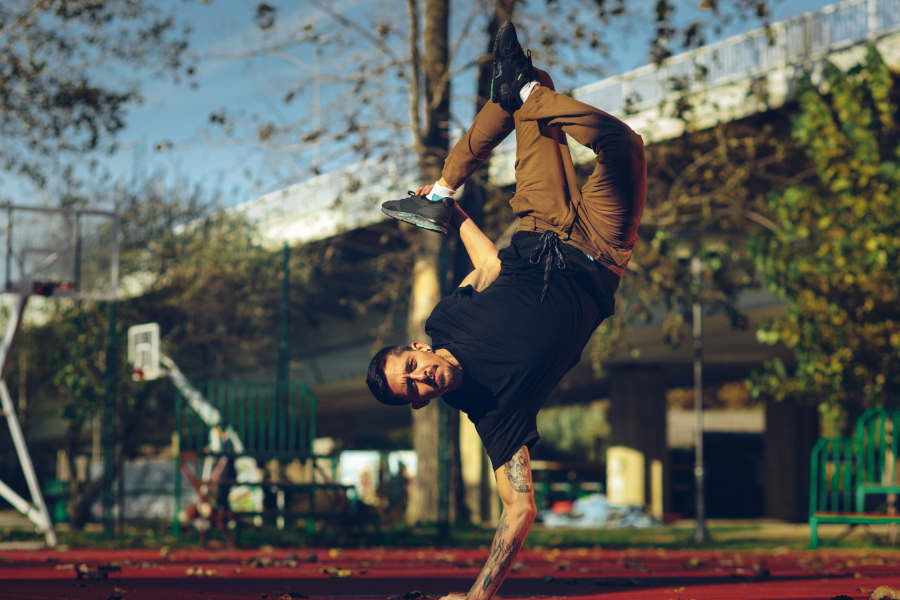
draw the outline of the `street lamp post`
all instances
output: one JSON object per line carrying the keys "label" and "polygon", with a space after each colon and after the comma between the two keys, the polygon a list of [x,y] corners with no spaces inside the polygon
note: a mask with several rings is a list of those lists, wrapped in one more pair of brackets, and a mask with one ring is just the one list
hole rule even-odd
{"label": "street lamp post", "polygon": [[703,355],[702,322],[702,307],[700,300],[702,262],[699,256],[694,255],[691,259],[690,268],[694,290],[693,295],[692,317],[693,325],[693,365],[694,387],[694,406],[696,418],[695,437],[695,464],[694,469],[696,501],[696,519],[695,542],[704,542],[708,540],[708,532],[705,519],[705,481],[703,451],[703,382],[702,377]]}

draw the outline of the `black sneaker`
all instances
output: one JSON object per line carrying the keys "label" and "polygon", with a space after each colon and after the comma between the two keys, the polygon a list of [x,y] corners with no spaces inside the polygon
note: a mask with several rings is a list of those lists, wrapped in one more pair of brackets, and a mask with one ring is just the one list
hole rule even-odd
{"label": "black sneaker", "polygon": [[519,43],[514,25],[510,21],[506,21],[500,27],[495,38],[493,52],[493,72],[491,84],[490,99],[500,104],[506,111],[513,112],[522,106],[522,102],[519,92],[524,85],[536,79],[536,74],[531,60],[530,51],[526,54]]}
{"label": "black sneaker", "polygon": [[450,225],[455,203],[452,198],[443,198],[438,201],[432,201],[423,196],[419,196],[409,191],[409,196],[399,200],[386,201],[381,206],[382,212],[391,217],[429,230],[436,231],[446,234]]}

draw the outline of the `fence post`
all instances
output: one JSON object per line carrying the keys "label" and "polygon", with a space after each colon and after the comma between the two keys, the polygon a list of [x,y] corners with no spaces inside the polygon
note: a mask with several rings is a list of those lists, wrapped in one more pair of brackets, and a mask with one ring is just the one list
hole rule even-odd
{"label": "fence post", "polygon": [[113,485],[115,477],[115,453],[116,435],[115,426],[116,396],[117,376],[116,335],[115,331],[117,306],[116,299],[108,302],[108,329],[106,349],[105,374],[105,389],[102,418],[103,463],[104,461],[102,498],[103,510],[103,532],[105,538],[111,538],[115,536],[113,514],[114,499],[113,490]]}
{"label": "fence post", "polygon": [[818,493],[819,477],[818,464],[820,459],[823,440],[819,439],[814,446],[810,456],[810,483],[809,506],[810,547],[814,550],[818,545],[818,538],[817,529],[818,521],[816,517]]}
{"label": "fence post", "polygon": [[877,4],[876,0],[866,0],[867,8],[867,30],[868,28],[867,36],[870,40],[875,38],[879,30],[878,14],[877,9]]}
{"label": "fence post", "polygon": [[172,532],[173,536],[176,541],[180,539],[180,522],[179,517],[181,494],[181,471],[180,467],[181,453],[181,440],[182,418],[182,396],[179,390],[175,390],[175,431],[172,439],[174,459],[174,490],[173,525]]}
{"label": "fence post", "polygon": [[279,411],[283,419],[286,415],[288,396],[289,358],[289,341],[288,337],[289,321],[289,295],[290,291],[289,274],[289,248],[288,243],[284,242],[282,253],[282,281],[280,313],[280,327],[278,347],[276,385]]}

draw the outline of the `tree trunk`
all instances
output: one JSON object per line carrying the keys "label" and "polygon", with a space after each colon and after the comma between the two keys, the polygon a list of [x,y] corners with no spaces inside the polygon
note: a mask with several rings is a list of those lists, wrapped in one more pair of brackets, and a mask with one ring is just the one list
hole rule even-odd
{"label": "tree trunk", "polygon": [[[477,70],[477,95],[475,105],[476,114],[489,99],[492,74],[492,65],[491,56],[493,41],[502,22],[512,19],[517,0],[494,0],[494,14],[488,23],[487,34],[487,47],[479,62]],[[485,186],[488,180],[488,162],[485,162],[473,175],[467,183],[458,201],[465,211],[480,228],[484,226],[484,205],[488,195]],[[458,284],[473,268],[463,245],[458,245],[454,254],[454,284]]]}
{"label": "tree trunk", "polygon": [[[424,78],[424,124],[422,132],[413,132],[422,140],[419,149],[419,170],[423,183],[435,181],[440,175],[443,159],[448,149],[448,136],[450,85],[448,77],[448,38],[449,0],[424,0],[424,51],[422,63]],[[441,439],[439,427],[441,406],[439,402],[432,402],[428,407],[413,412],[413,445],[418,457],[418,474],[411,488],[407,517],[412,522],[433,522],[438,520],[439,492],[439,450],[437,441]],[[440,300],[446,268],[441,268],[441,255],[444,238],[432,232],[417,230],[414,234],[414,263],[412,288],[407,328],[410,340],[425,340],[424,323],[434,306]],[[414,86],[419,85],[416,77],[410,83]]]}
{"label": "tree trunk", "polygon": [[[488,40],[484,55],[480,58],[477,70],[477,95],[475,105],[476,114],[489,99],[492,71],[491,52],[494,38],[501,23],[512,18],[516,0],[496,0],[494,4],[494,14],[488,23],[487,36]],[[472,510],[481,521],[486,511],[486,506],[469,506],[466,502],[467,496],[462,474],[462,460],[460,451],[459,428],[459,413],[452,433],[453,439],[451,462],[452,466],[452,485],[455,491],[454,500],[456,513],[461,519],[470,520]],[[488,180],[488,163],[486,162],[471,176],[458,200],[460,205],[479,227],[484,227],[484,206],[488,196],[485,185]],[[453,285],[457,285],[472,270],[473,266],[463,245],[458,243],[453,250]],[[485,485],[490,487],[490,483],[485,481],[483,477],[490,477],[490,473],[483,473],[479,490]],[[473,496],[480,497],[480,493]]]}

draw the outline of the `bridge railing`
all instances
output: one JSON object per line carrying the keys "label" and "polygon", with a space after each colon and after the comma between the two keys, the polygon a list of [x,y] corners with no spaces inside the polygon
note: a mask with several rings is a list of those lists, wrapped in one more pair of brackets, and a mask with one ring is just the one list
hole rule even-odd
{"label": "bridge railing", "polygon": [[618,115],[647,108],[679,93],[754,77],[777,68],[821,59],[831,52],[866,39],[872,39],[900,29],[900,0],[846,0],[821,9],[779,22],[671,57],[660,66],[648,65],[576,89],[573,94],[578,99]]}

